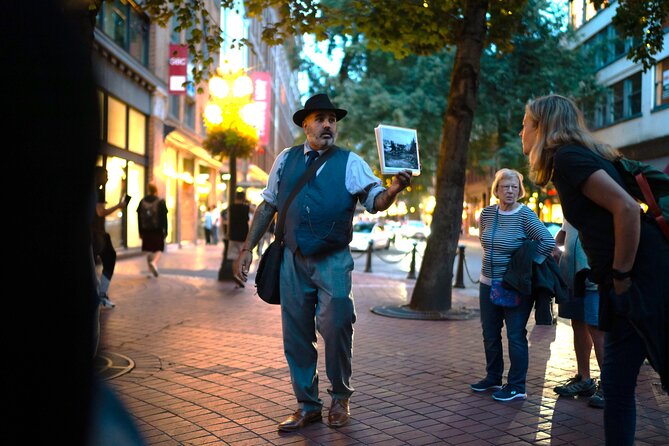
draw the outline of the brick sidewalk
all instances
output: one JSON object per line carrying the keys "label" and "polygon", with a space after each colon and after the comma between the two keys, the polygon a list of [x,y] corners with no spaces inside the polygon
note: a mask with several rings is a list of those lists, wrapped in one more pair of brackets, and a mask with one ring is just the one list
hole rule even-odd
{"label": "brick sidewalk", "polygon": [[[101,350],[126,356],[136,363],[133,370],[109,381],[130,410],[149,445],[264,445],[268,444],[341,445],[487,445],[491,444],[586,445],[603,444],[602,411],[587,407],[587,399],[557,399],[551,388],[575,373],[571,328],[561,320],[556,326],[534,326],[533,315],[529,323],[530,357],[526,401],[503,403],[493,401],[488,394],[474,394],[467,385],[483,377],[485,366],[479,320],[425,321],[390,318],[371,313],[371,306],[405,304],[413,282],[354,272],[354,290],[358,319],[355,325],[353,384],[356,390],[351,400],[352,422],[337,431],[319,422],[293,434],[278,433],[276,425],[296,409],[282,346],[279,307],[267,305],[253,294],[253,285],[243,289],[216,280],[221,248],[201,245],[169,250],[161,260],[161,277],[149,279],[144,256],[119,260],[110,292],[118,307],[103,311]],[[669,398],[659,393],[659,376],[645,364],[638,381],[637,445],[666,445],[669,434]],[[477,308],[476,289],[454,290],[453,307]],[[319,366],[321,393],[325,408],[329,407],[326,376],[321,359]],[[593,354],[592,367],[598,375]]]}

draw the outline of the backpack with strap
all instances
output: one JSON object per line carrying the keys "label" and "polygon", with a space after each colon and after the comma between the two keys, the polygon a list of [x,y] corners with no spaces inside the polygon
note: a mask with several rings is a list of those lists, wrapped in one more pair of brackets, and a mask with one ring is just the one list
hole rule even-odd
{"label": "backpack with strap", "polygon": [[146,200],[142,200],[140,206],[140,211],[138,216],[141,229],[146,230],[153,231],[161,229],[161,226],[159,216],[159,209],[158,205],[161,200],[157,199],[151,202]]}
{"label": "backpack with strap", "polygon": [[648,206],[647,213],[656,221],[667,240],[669,240],[669,175],[645,163],[631,159],[621,158],[614,163],[614,164],[624,180],[627,191],[635,198]]}

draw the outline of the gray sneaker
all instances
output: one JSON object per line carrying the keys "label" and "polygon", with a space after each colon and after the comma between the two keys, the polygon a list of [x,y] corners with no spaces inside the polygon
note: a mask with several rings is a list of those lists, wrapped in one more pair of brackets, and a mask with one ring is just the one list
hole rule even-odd
{"label": "gray sneaker", "polygon": [[596,385],[594,379],[582,380],[582,376],[578,374],[553,389],[560,396],[570,397],[578,396],[592,396],[596,391]]}
{"label": "gray sneaker", "polygon": [[158,277],[159,275],[159,273],[157,267],[154,265],[153,260],[153,256],[148,256],[147,259],[147,264],[150,271],[153,275],[154,277]]}
{"label": "gray sneaker", "polygon": [[100,297],[100,303],[103,307],[108,308],[114,308],[115,306],[115,304],[105,295],[101,296]]}
{"label": "gray sneaker", "polygon": [[601,388],[601,381],[599,381],[597,385],[596,392],[590,397],[587,404],[591,407],[603,409],[605,404],[604,394]]}

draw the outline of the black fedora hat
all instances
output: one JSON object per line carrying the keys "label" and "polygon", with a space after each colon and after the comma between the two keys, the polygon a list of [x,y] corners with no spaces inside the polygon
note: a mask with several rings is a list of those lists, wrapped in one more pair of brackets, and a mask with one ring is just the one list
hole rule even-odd
{"label": "black fedora hat", "polygon": [[336,108],[332,103],[326,94],[316,94],[307,100],[303,109],[294,113],[293,120],[297,126],[302,127],[302,123],[307,116],[312,112],[325,110],[334,111],[337,121],[343,119],[347,114],[347,110]]}

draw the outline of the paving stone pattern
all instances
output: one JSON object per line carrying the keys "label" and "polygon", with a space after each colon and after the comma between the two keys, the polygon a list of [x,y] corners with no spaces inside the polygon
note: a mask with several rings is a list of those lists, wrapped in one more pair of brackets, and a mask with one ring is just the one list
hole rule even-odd
{"label": "paving stone pattern", "polygon": [[[254,293],[252,281],[243,289],[216,280],[222,246],[201,245],[178,248],[170,246],[161,260],[159,279],[150,276],[143,256],[120,259],[110,291],[117,308],[102,310],[102,335],[100,350],[131,357],[136,368],[109,381],[136,421],[148,445],[598,445],[603,444],[602,410],[587,407],[587,398],[557,398],[552,388],[575,373],[571,326],[560,318],[556,326],[535,326],[532,315],[529,325],[530,357],[526,401],[494,402],[489,393],[473,393],[468,386],[484,376],[485,364],[479,319],[426,321],[391,318],[371,313],[372,306],[406,304],[414,282],[355,272],[353,279],[357,313],[354,341],[352,423],[336,430],[318,422],[295,433],[279,433],[276,425],[296,409],[282,347],[280,308],[263,303]],[[638,382],[637,445],[667,445],[669,436],[669,398],[659,392],[659,376],[647,365],[643,366]],[[453,308],[478,309],[477,289],[453,289]],[[325,420],[330,401],[326,391],[328,383],[322,360],[318,365]],[[593,354],[594,377],[599,374]],[[325,356],[319,338],[320,359]]]}

